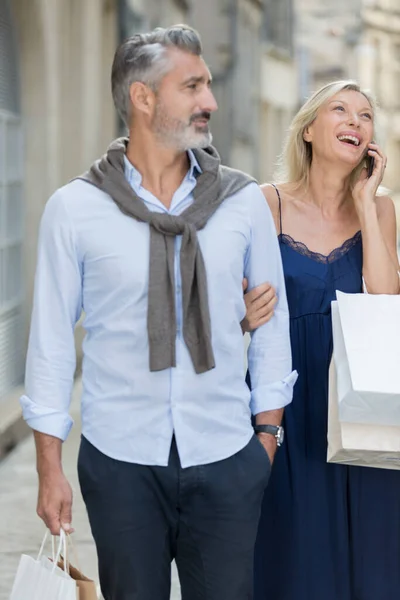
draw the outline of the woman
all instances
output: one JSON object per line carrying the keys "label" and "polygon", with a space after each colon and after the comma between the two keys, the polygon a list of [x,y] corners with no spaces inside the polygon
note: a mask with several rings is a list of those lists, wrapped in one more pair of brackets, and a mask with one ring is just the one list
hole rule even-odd
{"label": "woman", "polygon": [[[362,292],[362,277],[370,293],[398,294],[400,290],[396,244],[396,227],[394,205],[389,197],[376,195],[386,167],[386,158],[374,141],[374,106],[371,98],[352,82],[335,82],[324,87],[309,99],[293,120],[283,156],[286,168],[284,184],[261,186],[274,216],[283,260],[291,321],[291,337],[294,369],[299,373],[292,404],[285,408],[284,423],[286,441],[277,452],[270,481],[264,500],[255,555],[255,600],[393,600],[400,597],[400,472],[326,463],[327,442],[328,370],[332,352],[332,338],[330,305],[337,289],[350,293]],[[248,301],[248,322],[254,327],[258,313]],[[373,171],[369,179],[365,165],[367,156],[375,159]]]}

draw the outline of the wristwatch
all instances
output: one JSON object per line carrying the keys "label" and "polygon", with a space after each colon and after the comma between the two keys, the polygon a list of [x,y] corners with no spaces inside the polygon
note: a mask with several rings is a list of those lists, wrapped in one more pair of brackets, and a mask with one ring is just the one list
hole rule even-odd
{"label": "wristwatch", "polygon": [[284,430],[282,426],[278,426],[265,424],[254,425],[254,430],[256,434],[260,433],[264,433],[272,435],[276,438],[278,447],[280,447],[284,440]]}

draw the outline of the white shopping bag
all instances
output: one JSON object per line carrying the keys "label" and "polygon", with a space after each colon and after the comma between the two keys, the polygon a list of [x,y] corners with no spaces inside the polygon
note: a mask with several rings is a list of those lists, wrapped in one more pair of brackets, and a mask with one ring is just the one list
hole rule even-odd
{"label": "white shopping bag", "polygon": [[329,375],[329,401],[328,424],[328,439],[327,462],[399,470],[400,466],[400,426],[386,426],[343,422],[339,422],[339,413],[337,387],[337,374],[332,360]]}
{"label": "white shopping bag", "polygon": [[48,532],[46,532],[39,554],[36,560],[28,555],[22,555],[20,561],[10,598],[10,600],[75,600],[79,599],[76,583],[70,576],[67,571],[67,565],[63,570],[57,565],[62,554],[67,556],[67,547],[66,536],[63,530],[61,530],[57,552],[55,552],[53,538],[53,555],[51,560],[43,555],[44,547],[48,536]]}
{"label": "white shopping bag", "polygon": [[340,422],[369,423],[375,425],[400,425],[400,295],[390,295],[347,294],[337,291],[337,302],[332,302],[333,356],[337,374],[337,386]]}

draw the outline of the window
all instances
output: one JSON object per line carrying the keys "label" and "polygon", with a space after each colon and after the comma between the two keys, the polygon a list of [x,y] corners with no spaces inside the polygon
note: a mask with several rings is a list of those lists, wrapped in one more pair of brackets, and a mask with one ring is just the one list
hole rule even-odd
{"label": "window", "polygon": [[0,400],[15,386],[22,383],[24,370],[24,353],[23,284],[22,272],[23,248],[22,146],[21,119],[19,113],[19,96],[17,63],[12,24],[8,4],[0,1]]}
{"label": "window", "polygon": [[23,300],[22,281],[22,226],[23,225],[21,155],[22,157],[20,118],[0,109],[0,399],[16,385],[22,382],[24,366],[23,327],[22,304]]}
{"label": "window", "polygon": [[293,54],[293,30],[294,26],[293,7],[293,0],[267,0],[265,4],[264,17],[264,33],[267,41],[290,54]]}

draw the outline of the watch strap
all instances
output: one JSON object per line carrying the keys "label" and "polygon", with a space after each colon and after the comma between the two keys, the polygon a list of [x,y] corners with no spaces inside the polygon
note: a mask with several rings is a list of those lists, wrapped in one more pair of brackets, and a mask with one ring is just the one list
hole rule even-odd
{"label": "watch strap", "polygon": [[278,434],[280,428],[279,426],[264,424],[256,425],[254,426],[254,430],[256,434],[261,433],[267,433],[272,435],[275,436]]}

